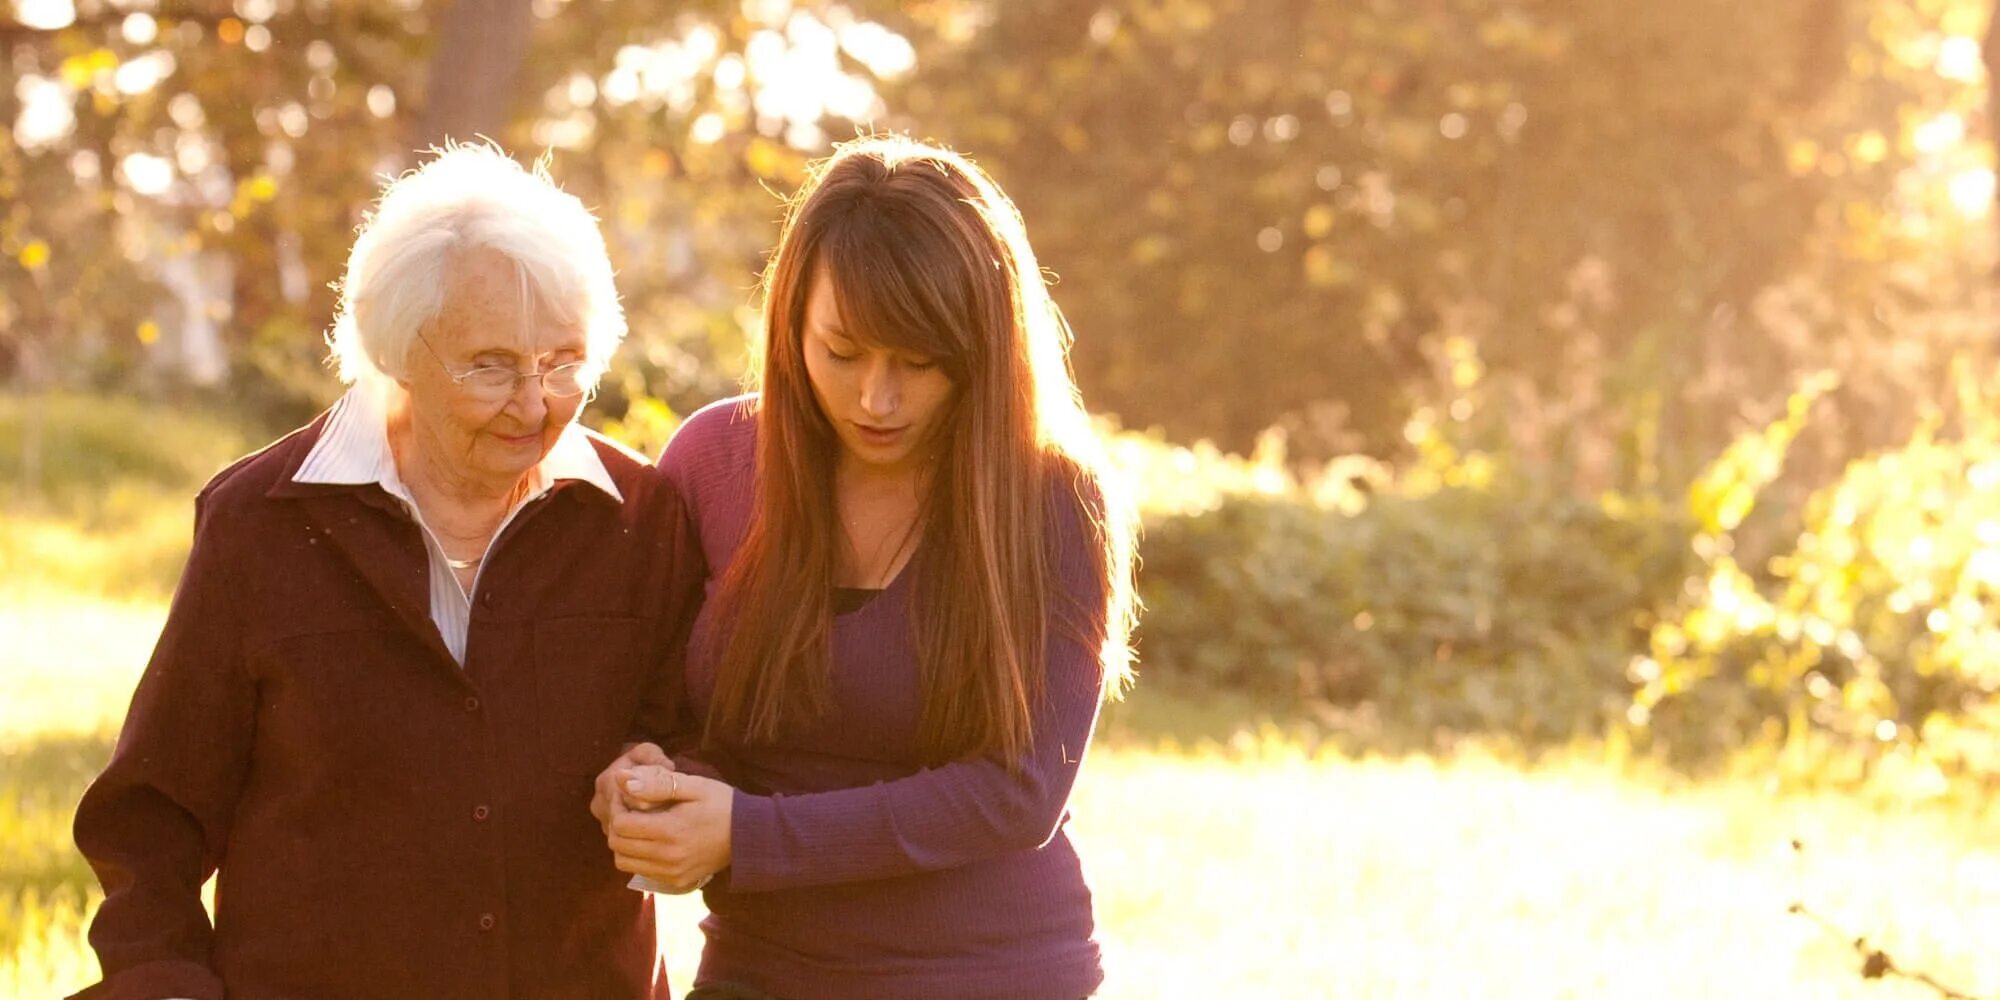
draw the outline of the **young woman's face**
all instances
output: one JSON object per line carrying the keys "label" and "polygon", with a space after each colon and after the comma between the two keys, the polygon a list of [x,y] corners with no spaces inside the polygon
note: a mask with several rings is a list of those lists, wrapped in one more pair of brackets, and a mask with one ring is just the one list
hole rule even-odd
{"label": "young woman's face", "polygon": [[843,330],[836,292],[824,269],[817,270],[810,280],[802,346],[806,368],[819,408],[840,439],[844,459],[871,470],[890,472],[913,471],[934,453],[955,388],[936,360],[886,348],[869,340],[866,331]]}

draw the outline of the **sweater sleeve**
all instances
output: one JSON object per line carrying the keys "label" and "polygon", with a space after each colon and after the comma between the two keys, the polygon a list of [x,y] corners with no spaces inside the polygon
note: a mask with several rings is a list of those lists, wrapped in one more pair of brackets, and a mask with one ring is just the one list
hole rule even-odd
{"label": "sweater sleeve", "polygon": [[212,930],[200,893],[227,848],[230,820],[246,773],[255,724],[256,692],[241,663],[241,639],[235,624],[239,606],[229,595],[217,522],[204,499],[197,499],[195,540],[161,636],[139,684],[111,760],[80,801],[74,824],[75,841],[104,888],[105,897],[88,935],[103,968],[103,981],[78,994],[87,1000],[172,996],[220,1000],[224,985],[209,965]]}
{"label": "sweater sleeve", "polygon": [[685,686],[685,660],[688,637],[703,600],[703,586],[707,576],[706,562],[681,495],[671,482],[664,479],[655,485],[661,496],[654,514],[671,522],[661,530],[659,557],[667,564],[658,593],[653,595],[655,625],[649,650],[649,669],[626,743],[648,741],[669,749],[692,736]]}
{"label": "sweater sleeve", "polygon": [[1108,611],[1105,573],[1076,517],[1055,517],[1053,603],[1047,650],[1047,696],[1032,717],[1033,744],[1016,771],[991,757],[963,758],[904,778],[862,787],[809,794],[758,796],[736,791],[732,806],[730,892],[758,892],[862,881],[953,868],[1008,853],[1039,848],[1049,842],[1065,822],[1069,796],[1096,722],[1103,684],[1099,647]]}

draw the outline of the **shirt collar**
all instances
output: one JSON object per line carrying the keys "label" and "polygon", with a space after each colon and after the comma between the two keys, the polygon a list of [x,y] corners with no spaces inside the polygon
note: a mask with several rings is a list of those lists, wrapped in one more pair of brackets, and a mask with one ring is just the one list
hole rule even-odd
{"label": "shirt collar", "polygon": [[[332,408],[318,441],[313,446],[292,479],[300,483],[355,485],[378,484],[398,496],[404,492],[389,444],[387,430],[390,386],[383,380],[364,380],[350,388]],[[578,423],[570,422],[536,468],[536,478],[544,488],[562,480],[577,480],[591,485],[621,504],[624,499],[592,442],[590,433]]]}

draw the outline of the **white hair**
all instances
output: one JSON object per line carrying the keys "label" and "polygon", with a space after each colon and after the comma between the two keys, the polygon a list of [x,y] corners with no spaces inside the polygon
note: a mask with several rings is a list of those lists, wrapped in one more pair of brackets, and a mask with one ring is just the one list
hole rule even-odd
{"label": "white hair", "polygon": [[327,339],[342,382],[404,375],[403,367],[421,329],[440,315],[452,262],[470,250],[491,249],[514,261],[520,274],[525,305],[542,307],[561,322],[578,324],[586,335],[583,385],[594,388],[627,331],[603,239],[595,219],[579,200],[555,186],[542,160],[529,170],[510,158],[495,144],[448,144],[423,165],[387,183],[375,209],[364,218],[339,285],[339,309]]}

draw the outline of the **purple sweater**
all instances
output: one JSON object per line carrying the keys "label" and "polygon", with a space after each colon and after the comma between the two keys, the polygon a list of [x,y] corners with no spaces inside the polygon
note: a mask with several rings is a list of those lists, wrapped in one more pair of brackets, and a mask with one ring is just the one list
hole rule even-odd
{"label": "purple sweater", "polygon": [[[1095,723],[1102,683],[1097,654],[1052,618],[1047,656],[1049,698],[1034,720],[1034,746],[1016,774],[992,758],[969,758],[925,769],[919,762],[917,735],[920,703],[911,616],[921,612],[920,549],[907,568],[874,600],[834,619],[831,640],[833,709],[828,717],[795,726],[777,744],[733,749],[721,767],[738,790],[733,805],[731,870],[707,889],[706,947],[697,982],[742,982],[784,998],[1079,998],[1093,992],[1103,979],[1089,893],[1078,857],[1065,831],[1068,796]],[[744,536],[751,508],[755,433],[751,396],[717,402],[690,417],[666,449],[659,465],[684,494],[710,568],[710,598]],[[1101,635],[1106,582],[1088,554],[1080,503],[1063,504],[1050,530],[1056,592],[1095,614]],[[690,701],[699,713],[709,709],[722,644],[711,599],[696,621],[687,667]]]}

